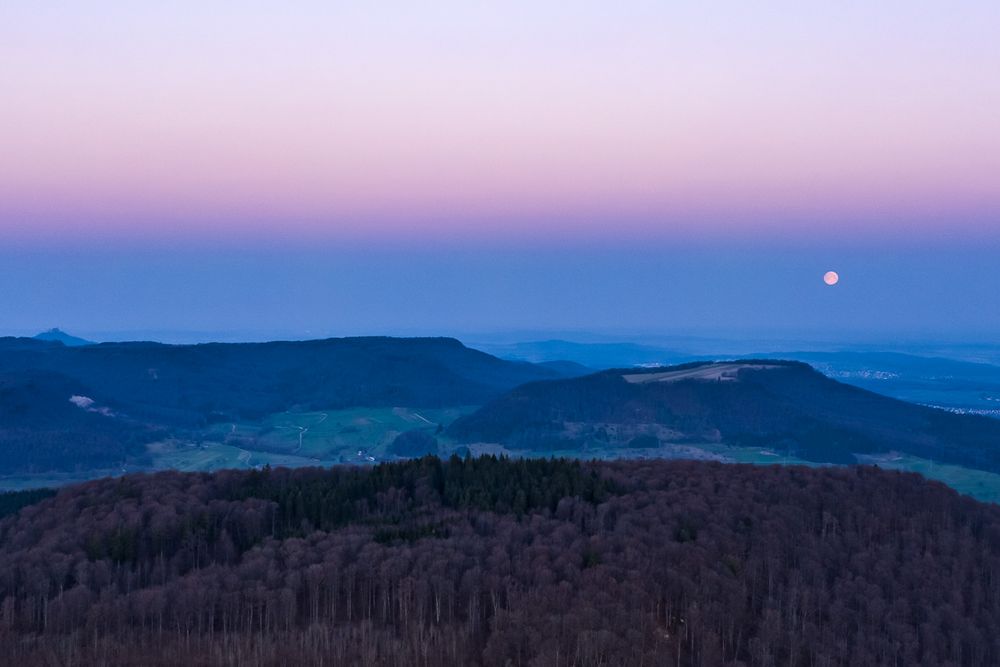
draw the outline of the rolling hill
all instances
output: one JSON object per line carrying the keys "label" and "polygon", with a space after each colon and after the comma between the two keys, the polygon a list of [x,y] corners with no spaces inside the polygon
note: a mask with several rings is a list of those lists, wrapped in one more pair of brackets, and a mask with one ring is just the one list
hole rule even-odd
{"label": "rolling hill", "polygon": [[[477,348],[506,359],[543,363],[559,360],[579,363],[595,370],[676,364],[725,359],[756,358],[778,358],[805,362],[834,379],[895,398],[956,411],[1000,417],[1000,364],[983,362],[991,357],[987,350],[975,349],[975,353],[962,349],[913,348],[913,353],[904,353],[872,346],[827,350],[798,348],[792,343],[760,349],[742,347],[745,343],[695,338],[674,341],[677,347],[670,347],[621,341],[584,343],[561,340],[550,340],[514,343],[477,343]],[[971,356],[979,361],[964,359]]]}
{"label": "rolling hill", "polygon": [[1000,421],[983,417],[957,414],[900,401],[832,380],[802,362],[751,360],[735,362],[702,362],[664,368],[613,370],[578,378],[531,383],[518,388],[451,424],[448,435],[463,443],[499,443],[513,449],[540,451],[592,450],[597,448],[650,449],[677,443],[718,443],[767,447],[812,462],[855,463],[857,454],[900,452],[932,460],[995,472],[1000,470]]}
{"label": "rolling hill", "polygon": [[86,397],[84,385],[63,376],[43,371],[23,371],[15,373],[0,370],[0,471],[36,472],[50,470],[74,470],[104,469],[119,466],[128,458],[143,458],[142,444],[162,433],[157,428],[115,413]]}
{"label": "rolling hill", "polygon": [[393,338],[373,337],[251,344],[168,345],[148,342],[114,343],[69,347],[57,342],[18,338],[0,338],[0,439],[0,472],[51,467],[63,470],[100,465],[116,465],[127,456],[141,455],[143,443],[167,430],[190,430],[221,422],[254,422],[281,411],[405,406],[426,408],[481,404],[524,382],[562,377],[559,369],[501,360],[446,338]]}

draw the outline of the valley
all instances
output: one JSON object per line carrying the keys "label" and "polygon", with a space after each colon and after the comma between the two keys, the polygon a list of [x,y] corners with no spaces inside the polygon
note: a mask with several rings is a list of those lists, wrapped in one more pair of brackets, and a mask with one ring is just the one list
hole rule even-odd
{"label": "valley", "polygon": [[[103,477],[169,470],[208,472],[220,470],[345,465],[368,466],[407,458],[392,446],[403,433],[423,433],[427,452],[442,456],[496,454],[519,458],[569,457],[590,460],[657,460],[686,459],[760,464],[845,465],[859,463],[918,472],[981,500],[1000,500],[1000,469],[990,453],[1000,421],[919,407],[842,385],[875,386],[916,376],[926,378],[912,390],[914,398],[940,396],[922,386],[972,387],[995,380],[993,366],[888,355],[811,355],[827,379],[802,364],[761,358],[581,374],[579,365],[502,360],[445,339],[375,338],[255,345],[167,346],[143,343],[67,346],[53,341],[0,340],[0,415],[0,448],[22,452],[4,459],[0,490],[57,487]],[[907,429],[928,429],[929,439],[906,436]],[[602,346],[601,354],[615,354],[614,346]],[[453,404],[457,396],[481,400]],[[981,390],[968,388],[970,404]],[[975,410],[940,406],[955,413]],[[47,459],[50,444],[60,448]]]}

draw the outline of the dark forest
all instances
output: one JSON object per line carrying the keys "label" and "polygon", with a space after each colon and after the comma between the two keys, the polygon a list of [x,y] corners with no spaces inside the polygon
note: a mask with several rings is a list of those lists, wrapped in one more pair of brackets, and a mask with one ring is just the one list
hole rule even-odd
{"label": "dark forest", "polygon": [[760,467],[687,461],[591,463],[563,460],[425,459],[363,468],[166,473],[101,480],[34,496],[4,498],[7,516],[0,521],[0,652],[13,664],[446,665],[993,665],[1000,662],[1000,508],[974,501],[916,475],[869,468]]}

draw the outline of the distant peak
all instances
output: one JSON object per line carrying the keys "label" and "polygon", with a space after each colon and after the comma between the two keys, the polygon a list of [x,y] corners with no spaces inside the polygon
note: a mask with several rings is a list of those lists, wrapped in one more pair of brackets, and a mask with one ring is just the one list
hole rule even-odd
{"label": "distant peak", "polygon": [[74,336],[63,331],[56,327],[35,335],[34,339],[38,340],[61,343],[67,346],[80,346],[93,344],[93,342],[79,337]]}

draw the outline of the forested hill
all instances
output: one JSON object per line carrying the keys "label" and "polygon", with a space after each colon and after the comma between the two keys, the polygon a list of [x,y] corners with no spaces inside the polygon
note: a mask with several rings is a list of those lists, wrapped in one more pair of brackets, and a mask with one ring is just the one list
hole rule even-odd
{"label": "forested hill", "polygon": [[200,419],[213,413],[254,415],[284,410],[292,406],[333,409],[341,407],[410,405],[424,407],[480,403],[525,382],[562,376],[557,370],[522,362],[505,361],[467,347],[451,338],[414,338],[364,337],[302,341],[234,344],[169,345],[156,343],[107,343],[69,348],[58,343],[18,339],[0,339],[0,368],[9,375],[24,371],[57,373],[81,384],[99,403],[137,415],[147,413],[161,419]]}
{"label": "forested hill", "polygon": [[502,443],[515,448],[547,451],[572,449],[584,452],[591,447],[656,447],[660,443],[724,442],[729,444],[768,447],[816,462],[855,463],[854,454],[898,452],[1000,473],[1000,420],[955,414],[893,399],[832,380],[803,363],[771,360],[748,360],[722,363],[705,362],[651,369],[612,370],[578,378],[532,383],[519,387],[451,425],[448,433],[461,441]]}
{"label": "forested hill", "polygon": [[430,665],[824,665],[1000,665],[1000,507],[981,504],[912,474],[865,468],[762,467],[674,461],[586,464],[570,461],[429,458],[367,469],[312,469],[134,476],[69,487],[0,521],[0,654],[22,667],[53,664]]}
{"label": "forested hill", "polygon": [[119,466],[125,461],[143,461],[145,443],[183,429],[197,429],[214,422],[253,422],[269,414],[291,410],[332,410],[350,407],[429,407],[480,404],[526,381],[561,377],[565,370],[499,359],[447,338],[385,338],[379,337],[246,344],[167,345],[155,343],[110,343],[70,347],[57,342],[18,338],[0,338],[0,473],[15,471],[82,470]]}

